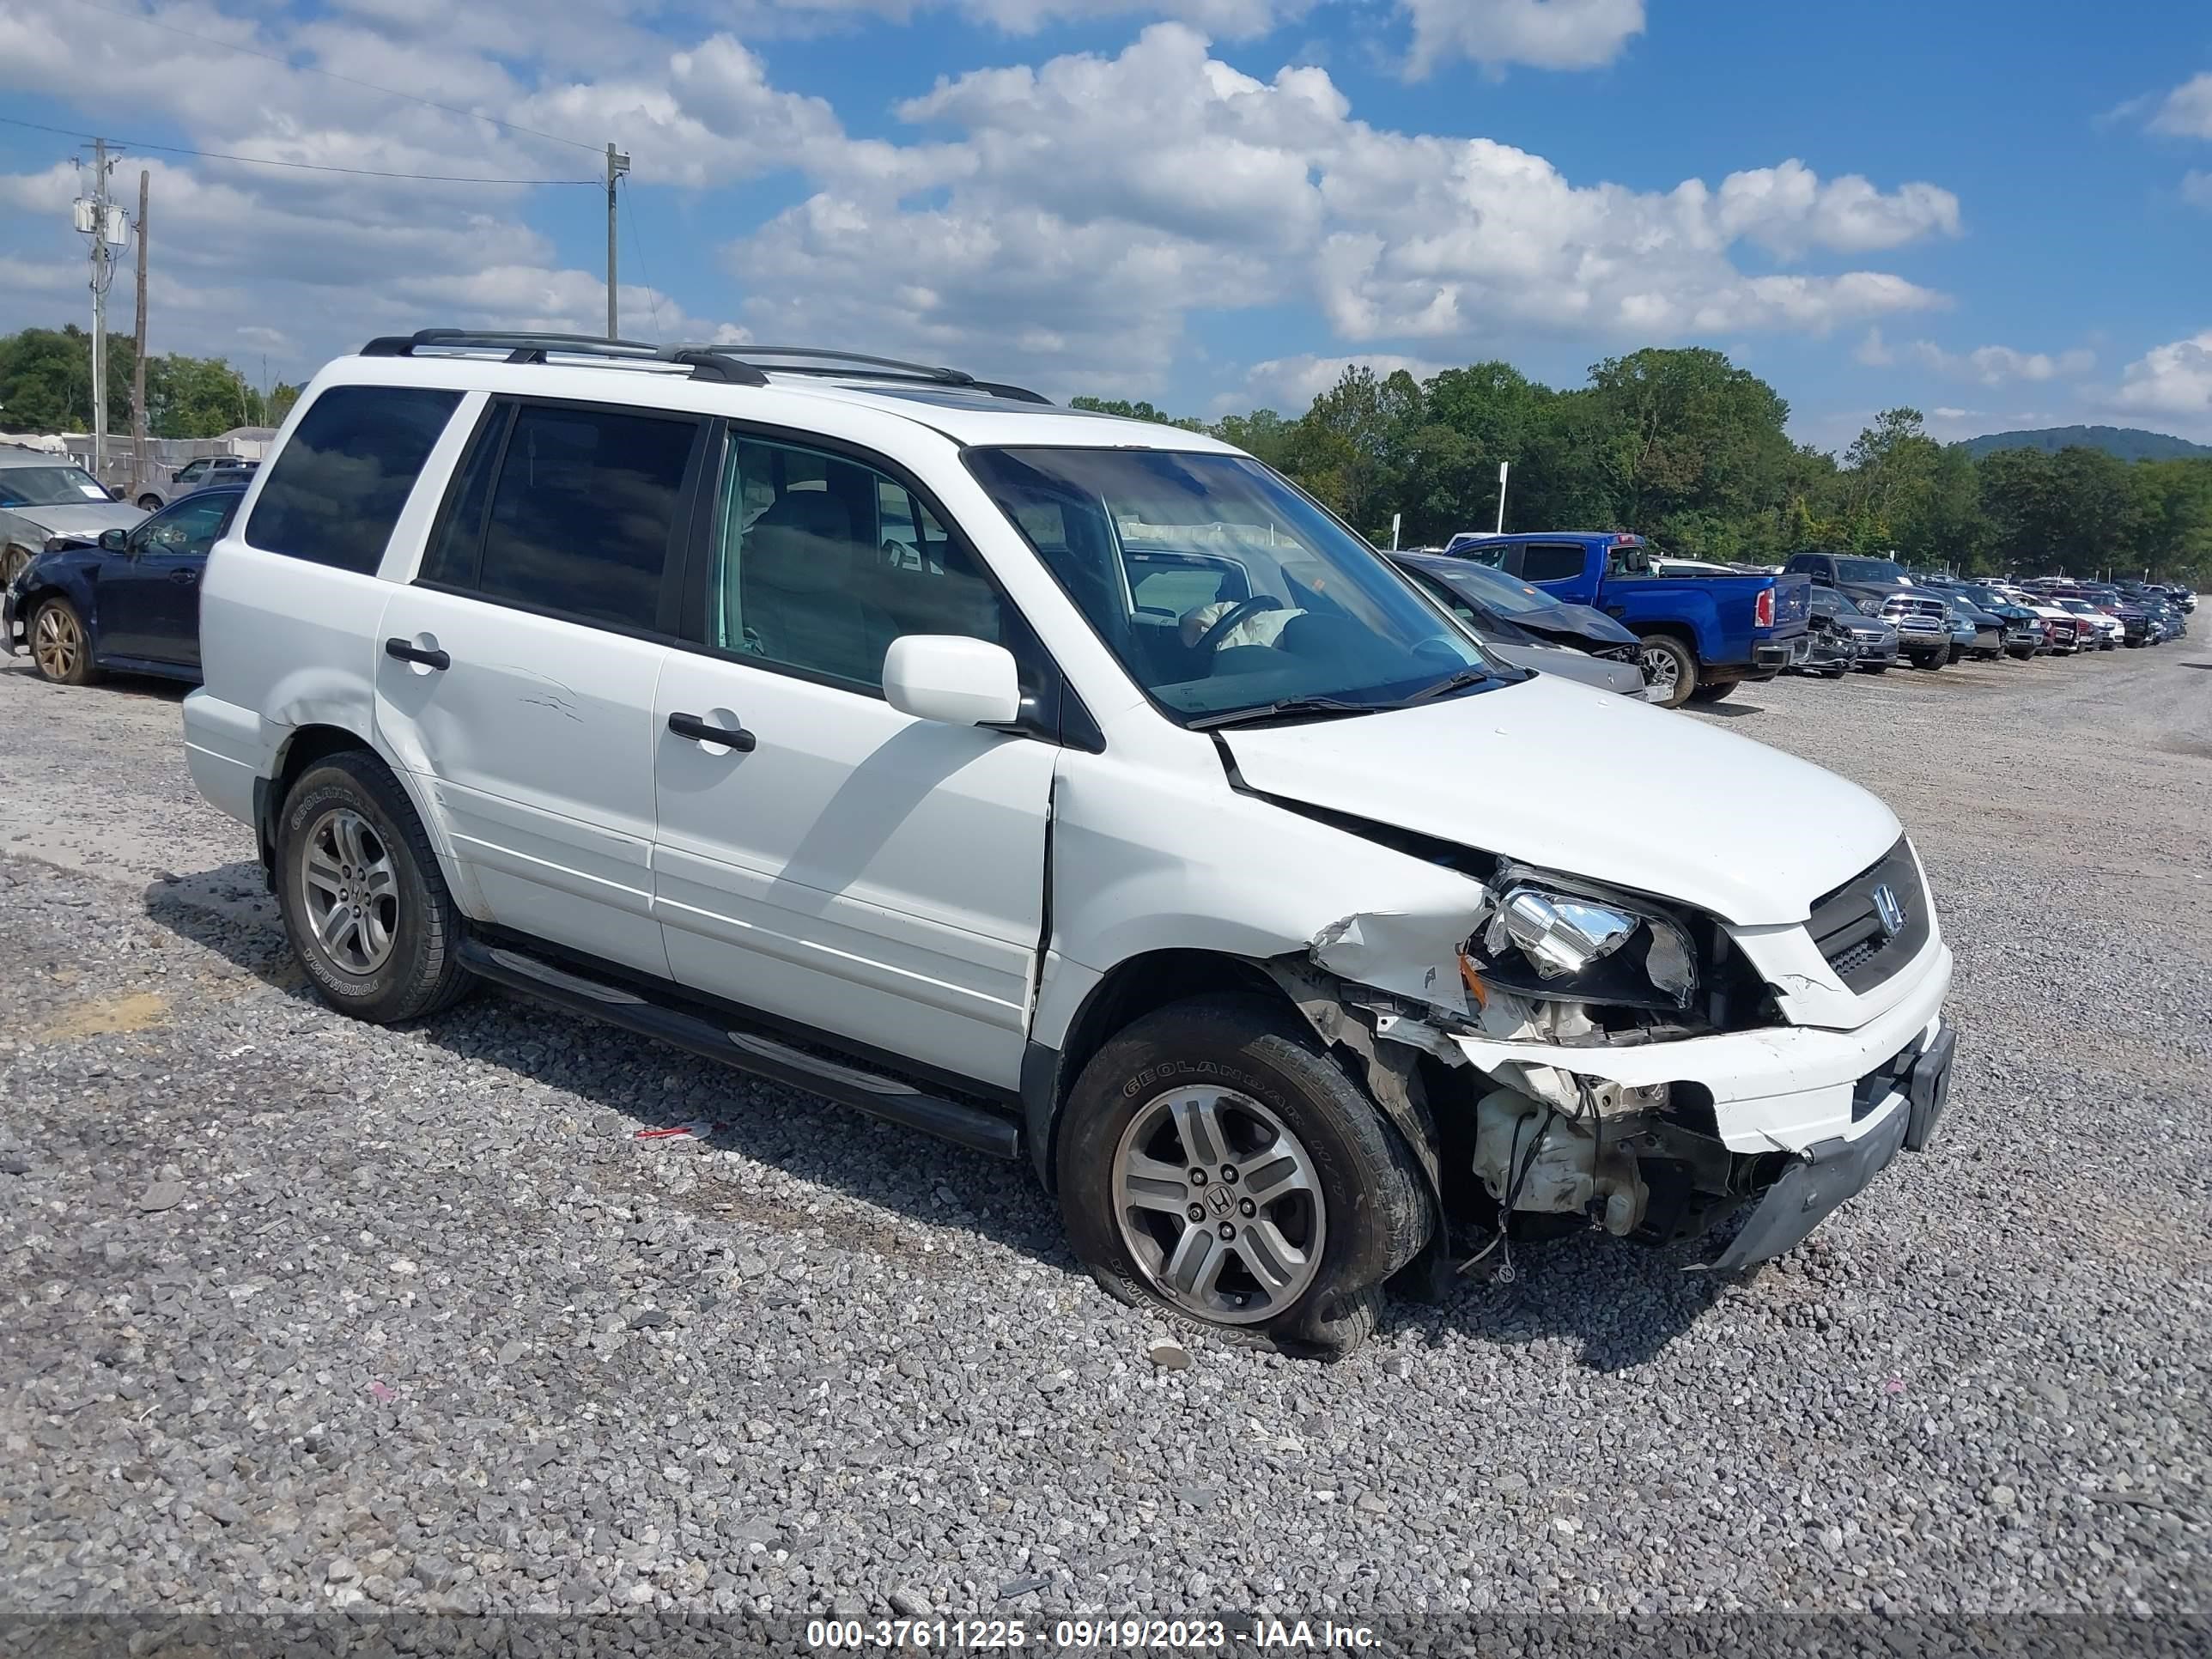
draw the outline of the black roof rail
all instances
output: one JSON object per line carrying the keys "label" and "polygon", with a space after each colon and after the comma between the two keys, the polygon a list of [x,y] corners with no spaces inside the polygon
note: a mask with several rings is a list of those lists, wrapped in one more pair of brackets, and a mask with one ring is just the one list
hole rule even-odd
{"label": "black roof rail", "polygon": [[693,343],[659,345],[636,341],[539,331],[485,331],[447,328],[421,330],[411,335],[373,337],[361,349],[360,356],[404,357],[423,350],[505,351],[509,363],[545,363],[551,354],[645,364],[659,362],[690,368],[693,380],[757,386],[769,385],[767,374],[754,358],[792,359],[764,366],[778,372],[886,380],[972,390],[1007,399],[1049,405],[1049,400],[1022,386],[980,380],[961,370],[829,349]]}
{"label": "black roof rail", "polygon": [[[831,349],[746,343],[699,345],[678,349],[726,358],[739,358],[748,365],[781,373],[920,383],[979,392],[1009,399],[1049,406],[1049,400],[1031,390],[1010,384],[982,381],[963,370]],[[763,362],[763,359],[793,359],[798,361]]]}

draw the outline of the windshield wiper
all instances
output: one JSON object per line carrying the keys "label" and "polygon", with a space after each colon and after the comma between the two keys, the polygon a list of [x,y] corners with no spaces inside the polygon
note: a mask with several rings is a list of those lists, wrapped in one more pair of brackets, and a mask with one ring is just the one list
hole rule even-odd
{"label": "windshield wiper", "polygon": [[1200,715],[1183,722],[1187,729],[1196,731],[1216,730],[1280,717],[1306,715],[1369,714],[1388,706],[1352,702],[1330,697],[1307,696],[1284,699],[1255,707]]}
{"label": "windshield wiper", "polygon": [[1390,706],[1394,708],[1412,707],[1486,682],[1494,677],[1488,671],[1469,667],[1414,692]]}

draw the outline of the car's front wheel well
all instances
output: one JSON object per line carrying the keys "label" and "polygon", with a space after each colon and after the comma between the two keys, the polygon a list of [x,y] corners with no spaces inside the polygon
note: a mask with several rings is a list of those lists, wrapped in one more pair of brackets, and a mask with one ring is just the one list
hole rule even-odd
{"label": "car's front wheel well", "polygon": [[1192,998],[1245,993],[1295,1012],[1295,1006],[1274,979],[1252,960],[1200,949],[1169,949],[1146,953],[1115,966],[1089,994],[1055,1051],[1032,1046],[1032,1065],[1025,1068],[1023,1095],[1032,1158],[1048,1188],[1054,1182],[1054,1142],[1066,1097],[1086,1063],[1116,1034],[1154,1011]]}

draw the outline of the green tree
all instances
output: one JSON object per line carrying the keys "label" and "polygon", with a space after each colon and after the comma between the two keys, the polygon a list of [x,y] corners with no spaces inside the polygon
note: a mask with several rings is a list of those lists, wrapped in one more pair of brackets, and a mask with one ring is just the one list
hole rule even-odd
{"label": "green tree", "polygon": [[1069,401],[1073,409],[1178,427],[1192,431],[1205,431],[1206,423],[1193,417],[1171,417],[1146,401],[1109,400],[1090,396],[1078,396]]}
{"label": "green tree", "polygon": [[1606,440],[1602,457],[1616,522],[1642,533],[1655,534],[1681,550],[1726,559],[1768,553],[1781,528],[1778,510],[1795,449],[1785,432],[1790,406],[1764,380],[1730,364],[1723,354],[1706,349],[1645,349],[1595,365],[1590,378]]}
{"label": "green tree", "polygon": [[1212,435],[1248,453],[1269,465],[1281,470],[1286,465],[1296,422],[1287,421],[1273,409],[1261,409],[1247,415],[1230,415],[1211,428]]}
{"label": "green tree", "polygon": [[[71,323],[60,330],[29,329],[0,338],[0,430],[24,433],[84,432],[93,424],[90,332]],[[130,395],[135,357],[133,341],[128,333],[111,333],[107,337],[109,431],[128,433],[131,410]]]}

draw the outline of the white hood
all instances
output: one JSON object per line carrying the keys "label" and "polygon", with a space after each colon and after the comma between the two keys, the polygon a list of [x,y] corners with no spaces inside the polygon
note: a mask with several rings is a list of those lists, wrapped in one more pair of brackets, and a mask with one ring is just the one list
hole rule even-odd
{"label": "white hood", "polygon": [[1247,786],[1262,793],[1383,823],[1553,870],[1689,903],[1741,926],[1802,922],[1812,902],[1879,860],[1902,833],[1893,813],[1868,791],[1810,763],[1671,711],[1545,676],[1524,683],[1408,709],[1221,733]]}

